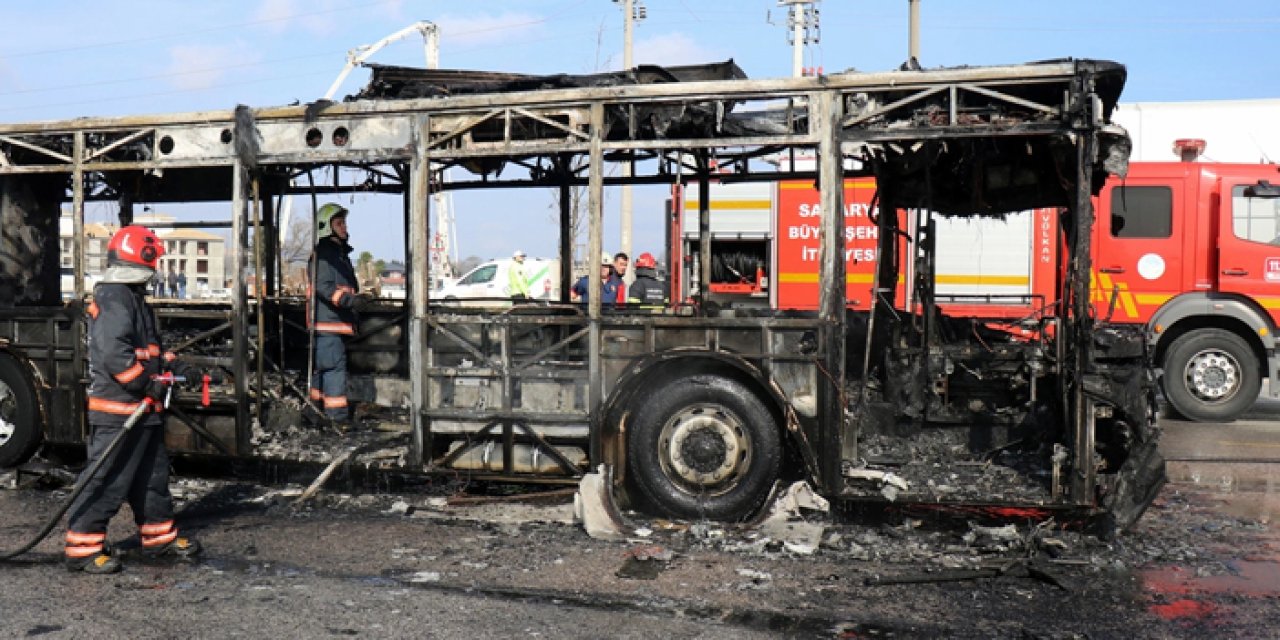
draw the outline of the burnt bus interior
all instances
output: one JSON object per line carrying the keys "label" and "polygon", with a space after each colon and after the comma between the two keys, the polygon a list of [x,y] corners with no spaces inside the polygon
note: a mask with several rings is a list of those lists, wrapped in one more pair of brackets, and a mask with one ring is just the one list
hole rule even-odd
{"label": "burnt bus interior", "polygon": [[[169,349],[224,376],[203,406],[197,392],[179,393],[167,424],[167,442],[179,453],[241,457],[308,454],[305,446],[278,455],[263,445],[272,430],[325,433],[304,406],[309,361],[305,295],[287,286],[280,213],[287,198],[307,214],[316,200],[340,198],[357,216],[363,197],[399,202],[408,268],[406,299],[383,299],[364,314],[349,353],[355,397],[386,406],[403,425],[392,445],[400,454],[366,463],[524,482],[572,482],[602,463],[610,466],[625,502],[655,514],[733,520],[751,517],[779,480],[807,478],[829,497],[853,500],[913,500],[931,504],[1015,504],[1105,512],[1119,527],[1134,521],[1164,481],[1143,335],[1099,321],[1088,296],[1090,201],[1108,171],[1124,171],[1127,136],[1108,121],[1124,83],[1124,67],[1113,63],[1067,60],[1028,65],[751,81],[731,62],[587,76],[546,76],[373,67],[370,85],[344,102],[277,108],[0,126],[0,211],[5,222],[0,263],[0,380],[11,391],[0,404],[11,437],[0,445],[3,465],[22,461],[40,443],[75,445],[84,441],[84,243],[72,243],[76,293],[63,302],[58,285],[58,214],[71,210],[74,237],[81,237],[87,203],[109,203],[125,224],[146,207],[217,204],[208,220],[170,223],[227,233],[231,277],[227,300],[155,300]],[[881,216],[873,310],[845,309],[842,217],[823,216],[820,310],[812,313],[677,303],[662,311],[602,305],[596,277],[586,305],[569,302],[572,269],[561,268],[559,302],[464,306],[431,299],[428,259],[432,194],[446,190],[539,188],[559,193],[559,263],[573,265],[575,188],[585,192],[587,257],[601,254],[604,192],[626,182],[701,190],[698,291],[715,278],[706,187],[715,180],[817,180],[825,211],[840,211],[844,176],[874,175],[880,208],[925,210],[914,229],[897,228],[897,216]],[[940,314],[933,301],[933,216],[995,216],[1036,207],[1062,207],[1059,297],[1034,316],[1005,325]],[[789,154],[819,157],[813,172],[754,161]],[[894,284],[912,265],[911,300],[896,300]]]}

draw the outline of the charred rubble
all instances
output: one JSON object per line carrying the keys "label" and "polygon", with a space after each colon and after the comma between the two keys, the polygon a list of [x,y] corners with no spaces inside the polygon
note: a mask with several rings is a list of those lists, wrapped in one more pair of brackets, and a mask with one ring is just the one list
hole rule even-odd
{"label": "charred rubble", "polygon": [[[872,359],[864,364],[861,350],[849,349],[846,395],[849,418],[860,423],[859,454],[863,469],[845,468],[848,490],[865,496],[939,503],[1050,505],[1063,494],[1068,471],[1068,436],[1063,418],[1062,369],[1044,323],[1037,321],[990,321],[937,314],[925,339],[922,317],[891,317],[886,339],[871,346]],[[1158,429],[1154,412],[1154,380],[1146,365],[1145,338],[1140,328],[1123,325],[1099,325],[1089,346],[1094,367],[1086,381],[1086,393],[1107,407],[1097,415],[1097,469],[1110,479],[1101,498],[1111,508],[1114,496],[1137,491],[1136,502],[1147,505],[1163,485],[1163,462],[1155,451]],[[850,345],[864,346],[867,336],[865,313],[851,320]],[[1119,509],[1128,524],[1142,512],[1131,505]]]}

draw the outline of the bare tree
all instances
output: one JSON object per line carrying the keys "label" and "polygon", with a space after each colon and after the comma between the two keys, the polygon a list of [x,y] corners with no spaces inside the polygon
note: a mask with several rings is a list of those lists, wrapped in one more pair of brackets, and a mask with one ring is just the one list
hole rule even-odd
{"label": "bare tree", "polygon": [[[570,248],[569,255],[574,264],[570,265],[571,273],[575,278],[580,273],[587,273],[587,266],[596,258],[580,255],[586,251],[580,249],[580,241],[586,234],[586,224],[589,218],[588,213],[589,196],[587,186],[577,185],[568,188],[569,236],[574,246]],[[601,62],[601,53],[603,49],[603,35],[605,31],[605,23],[603,19],[598,27],[593,68],[584,70],[589,73],[599,72],[607,62]],[[563,173],[565,179],[581,174],[588,162],[588,158],[580,155],[569,160],[566,166],[558,167]],[[560,221],[561,203],[560,191],[556,191],[553,197],[551,219],[558,226]]]}
{"label": "bare tree", "polygon": [[314,247],[312,240],[311,221],[304,219],[294,219],[290,225],[281,246],[281,259],[284,264],[306,264]]}
{"label": "bare tree", "polygon": [[464,275],[468,272],[484,262],[480,257],[472,255],[465,258],[453,264],[454,273],[460,276]]}
{"label": "bare tree", "polygon": [[[585,235],[588,218],[588,208],[589,200],[587,186],[575,185],[568,188],[569,236],[572,242],[576,243]],[[588,161],[586,157],[578,157],[571,160],[565,169],[566,179],[579,173]],[[552,198],[554,202],[550,205],[552,222],[558,226],[560,222],[561,202],[561,191],[556,191]],[[580,262],[584,259],[576,247],[571,247],[570,256],[575,263]]]}

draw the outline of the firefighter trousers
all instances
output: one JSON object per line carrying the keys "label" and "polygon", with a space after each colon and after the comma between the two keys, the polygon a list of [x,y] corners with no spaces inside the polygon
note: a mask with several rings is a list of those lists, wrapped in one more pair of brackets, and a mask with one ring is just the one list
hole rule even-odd
{"label": "firefighter trousers", "polygon": [[[148,416],[142,423],[134,427],[115,451],[113,459],[104,464],[92,478],[88,479],[85,489],[71,506],[68,527],[69,531],[85,534],[105,533],[108,523],[127,499],[133,512],[135,521],[141,527],[163,523],[172,526],[173,514],[172,500],[169,488],[169,459],[163,441],[163,430],[159,416]],[[90,464],[102,456],[110,443],[124,427],[93,425],[88,448]]]}
{"label": "firefighter trousers", "polygon": [[321,403],[327,416],[336,422],[344,423],[349,420],[347,392],[347,361],[345,345],[342,336],[333,334],[317,333],[315,339],[315,369],[311,383],[310,395],[313,400]]}

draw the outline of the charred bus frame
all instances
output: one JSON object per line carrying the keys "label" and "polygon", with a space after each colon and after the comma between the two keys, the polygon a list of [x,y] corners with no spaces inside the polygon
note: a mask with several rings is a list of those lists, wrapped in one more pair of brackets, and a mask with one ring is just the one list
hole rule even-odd
{"label": "charred bus frame", "polygon": [[[1062,450],[1038,455],[1055,470],[1054,484],[1038,504],[1110,509],[1122,524],[1136,518],[1160,484],[1150,384],[1141,337],[1098,325],[1089,299],[1091,196],[1127,157],[1126,136],[1108,123],[1125,78],[1115,63],[1070,60],[1017,66],[835,75],[818,78],[630,83],[639,74],[614,74],[609,86],[569,86],[517,78],[505,89],[491,77],[433,76],[441,97],[367,100],[293,107],[0,125],[0,192],[5,215],[38,229],[23,241],[6,229],[6,242],[49,248],[50,222],[69,201],[76,239],[83,237],[85,202],[117,201],[126,223],[136,202],[229,201],[231,232],[231,301],[221,306],[160,305],[167,322],[195,333],[181,347],[230,331],[230,355],[210,361],[228,367],[232,381],[206,410],[181,400],[175,429],[194,428],[189,451],[252,456],[251,431],[269,407],[266,376],[298,369],[271,359],[272,346],[297,336],[304,301],[281,294],[272,199],[288,193],[374,191],[404,194],[408,300],[382,306],[373,329],[397,336],[389,351],[404,351],[388,372],[408,382],[412,442],[408,468],[463,470],[485,478],[568,481],[599,464],[612,464],[637,503],[674,515],[741,519],[758,507],[780,474],[808,478],[830,497],[854,495],[849,470],[862,464],[859,443],[864,433],[896,431],[881,424],[974,421],[986,425],[1016,422]],[[930,212],[916,229],[897,229],[896,215],[879,216],[880,243],[873,312],[859,317],[846,311],[843,219],[822,216],[820,310],[811,314],[682,306],[659,315],[602,307],[595,277],[586,307],[561,303],[480,310],[448,306],[429,298],[430,193],[442,189],[586,186],[589,196],[588,257],[602,253],[604,194],[611,164],[632,164],[630,183],[697,182],[702,190],[701,291],[712,269],[706,189],[714,161],[720,179],[759,180],[811,176],[820,186],[823,212],[843,211],[841,183],[846,175],[875,175],[882,209],[915,208]],[[970,322],[978,341],[954,339],[932,301],[929,215],[996,215],[1044,205],[1062,207],[1060,299],[1018,337],[992,348]],[[11,267],[0,279],[14,303],[0,310],[5,366],[25,375],[2,381],[34,390],[39,406],[11,419],[36,420],[47,442],[74,444],[84,439],[83,244],[75,243],[76,300],[65,306],[37,285],[48,262],[16,260],[35,275],[26,283]],[[365,185],[296,187],[290,180],[319,165],[358,168],[372,177]],[[568,198],[560,198],[560,264],[573,264]],[[979,393],[985,367],[1018,391],[998,399]],[[916,266],[908,304],[895,300],[895,285],[906,260]],[[817,172],[798,172],[784,159],[798,150],[817,154]],[[444,184],[441,170],[463,166],[479,177]],[[250,266],[264,276],[251,296],[244,274]],[[769,170],[754,161],[767,154],[784,160]],[[500,178],[503,165],[520,167],[520,177]],[[570,291],[568,267],[561,274],[562,297]]]}

